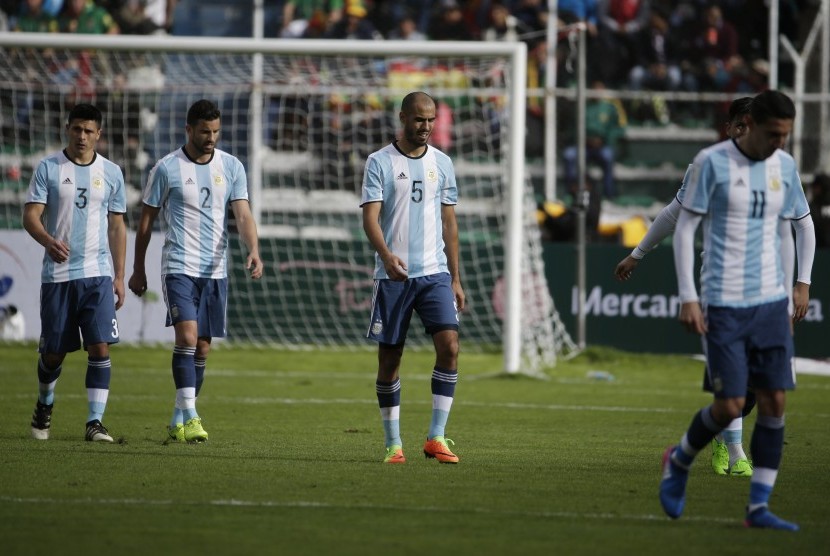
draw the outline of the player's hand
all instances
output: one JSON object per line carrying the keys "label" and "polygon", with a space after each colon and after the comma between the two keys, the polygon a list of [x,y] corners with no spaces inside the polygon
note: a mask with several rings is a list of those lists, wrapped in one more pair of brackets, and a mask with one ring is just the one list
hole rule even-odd
{"label": "player's hand", "polygon": [[614,274],[617,280],[623,281],[628,280],[631,276],[633,271],[640,261],[629,255],[619,262],[614,271]]}
{"label": "player's hand", "polygon": [[245,269],[249,270],[252,279],[259,279],[262,277],[264,270],[264,265],[258,254],[252,254],[247,257]]}
{"label": "player's hand", "polygon": [[113,279],[113,290],[115,297],[116,302],[115,309],[118,310],[123,306],[125,299],[125,294],[124,283],[123,279]]}
{"label": "player's hand", "polygon": [[50,242],[46,246],[46,252],[53,261],[60,264],[66,262],[69,256],[69,248],[67,244],[61,240],[54,238],[52,238]]}
{"label": "player's hand", "polygon": [[464,291],[460,283],[453,282],[452,287],[456,304],[456,310],[460,312],[466,308],[466,296]]}
{"label": "player's hand", "polygon": [[695,302],[682,303],[679,318],[680,322],[685,326],[688,331],[701,335],[705,334],[707,331],[707,326],[705,322],[699,302],[695,301]]}
{"label": "player's hand", "polygon": [[384,266],[387,276],[394,281],[405,281],[408,277],[408,271],[405,262],[393,254],[389,259],[384,261]]}
{"label": "player's hand", "polygon": [[147,283],[146,274],[142,272],[134,272],[130,278],[128,282],[128,286],[131,291],[136,295],[140,297],[146,292],[147,288]]}
{"label": "player's hand", "polygon": [[805,318],[809,305],[809,285],[801,282],[796,282],[792,292],[793,308],[792,322],[799,322]]}

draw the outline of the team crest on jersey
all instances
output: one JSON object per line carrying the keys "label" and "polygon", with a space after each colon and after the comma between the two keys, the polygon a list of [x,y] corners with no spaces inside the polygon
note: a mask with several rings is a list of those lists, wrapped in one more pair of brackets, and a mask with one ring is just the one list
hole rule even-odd
{"label": "team crest on jersey", "polygon": [[104,180],[99,176],[97,176],[93,178],[92,183],[93,187],[97,189],[99,189],[103,186]]}
{"label": "team crest on jersey", "polygon": [[377,321],[372,324],[372,334],[377,335],[378,335],[382,332],[383,328],[383,324],[381,321]]}
{"label": "team crest on jersey", "polygon": [[224,179],[222,175],[218,174],[213,176],[213,182],[215,186],[220,186],[224,185]]}
{"label": "team crest on jersey", "polygon": [[434,169],[429,169],[427,172],[426,176],[427,180],[432,181],[436,181],[437,179],[437,174]]}
{"label": "team crest on jersey", "polygon": [[769,182],[769,189],[772,191],[779,191],[781,187],[781,181],[779,177],[772,177]]}

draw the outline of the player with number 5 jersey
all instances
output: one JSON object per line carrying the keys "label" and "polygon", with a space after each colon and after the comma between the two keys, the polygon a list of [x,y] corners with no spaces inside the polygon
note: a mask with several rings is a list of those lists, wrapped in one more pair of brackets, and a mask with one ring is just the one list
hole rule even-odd
{"label": "player with number 5 jersey", "polygon": [[111,372],[109,345],[120,341],[115,311],[123,305],[126,244],[126,198],[123,174],[119,167],[96,152],[95,147],[101,135],[103,116],[98,108],[89,104],[77,104],[70,111],[66,125],[67,143],[63,150],[46,156],[38,165],[31,180],[23,217],[24,228],[45,250],[41,278],[41,330],[38,367],[39,393],[31,424],[32,437],[42,440],[49,439],[56,382],[62,371],[62,364],[67,353],[77,351],[83,345],[88,357],[86,384],[88,403],[85,440],[112,442],[112,438],[101,422],[107,404]]}
{"label": "player with number 5 jersey", "polygon": [[427,93],[414,92],[404,96],[399,117],[404,130],[401,138],[370,155],[365,166],[361,202],[364,230],[375,253],[374,287],[368,337],[379,344],[376,389],[385,436],[385,463],[398,464],[405,462],[399,424],[401,384],[398,374],[405,341],[413,311],[418,314],[427,334],[432,337],[436,353],[431,382],[433,403],[432,418],[423,449],[425,456],[443,463],[456,463],[460,460],[450,449],[451,440],[445,437],[445,428],[453,400],[458,374],[458,311],[464,309],[465,297],[460,278],[457,223],[454,209],[458,194],[453,166],[449,156],[427,144],[435,125],[437,104]]}

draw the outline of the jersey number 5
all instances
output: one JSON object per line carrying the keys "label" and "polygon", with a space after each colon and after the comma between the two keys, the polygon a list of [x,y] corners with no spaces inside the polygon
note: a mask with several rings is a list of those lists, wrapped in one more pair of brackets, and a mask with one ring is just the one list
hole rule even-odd
{"label": "jersey number 5", "polygon": [[416,203],[420,203],[423,199],[424,191],[423,193],[422,183],[424,183],[420,180],[414,180],[412,183],[412,193],[411,200]]}

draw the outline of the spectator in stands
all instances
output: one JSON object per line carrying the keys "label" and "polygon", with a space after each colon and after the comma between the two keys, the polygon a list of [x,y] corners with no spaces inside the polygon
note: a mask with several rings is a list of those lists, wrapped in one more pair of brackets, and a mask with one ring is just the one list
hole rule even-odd
{"label": "spectator in stands", "polygon": [[[592,100],[587,103],[585,112],[586,142],[585,148],[586,164],[593,161],[601,166],[603,178],[603,195],[607,198],[613,198],[617,196],[617,191],[614,176],[614,167],[618,140],[623,136],[627,123],[627,116],[619,100],[601,98]],[[566,184],[570,189],[577,180],[577,147],[574,143],[564,149],[562,154],[563,158]],[[595,90],[605,89],[605,85],[600,81],[595,81],[592,85]]]}
{"label": "spectator in stands", "polygon": [[382,40],[383,36],[366,17],[367,11],[361,3],[357,2],[349,2],[344,11],[344,16],[330,27],[324,36],[328,38],[354,40]]}
{"label": "spectator in stands", "polygon": [[607,83],[617,85],[626,79],[630,70],[636,63],[635,58],[635,43],[640,32],[647,27],[650,10],[649,0],[599,0],[598,7],[599,33],[599,44],[606,62],[603,67],[607,69],[607,74],[599,76]]}
{"label": "spectator in stands", "polygon": [[713,4],[706,9],[698,31],[692,40],[690,53],[696,66],[696,71],[703,90],[725,90],[730,81],[733,68],[742,62],[738,52],[738,37],[733,25],[723,18],[719,5]]}
{"label": "spectator in stands", "polygon": [[441,0],[436,13],[430,24],[428,32],[428,37],[433,40],[474,40],[474,36],[470,30],[468,24],[465,20],[461,7],[456,0]]}
{"label": "spectator in stands", "polygon": [[20,14],[17,18],[13,30],[23,32],[37,32],[41,33],[58,31],[58,23],[56,18],[45,9],[43,0],[26,0]]}
{"label": "spectator in stands", "polygon": [[632,43],[635,65],[630,71],[628,81],[630,89],[637,90],[647,89],[672,91],[681,90],[695,91],[697,86],[692,76],[685,76],[680,66],[680,62],[683,54],[681,46],[672,33],[666,14],[658,9],[651,9],[648,25],[637,34]]}
{"label": "spectator in stands", "polygon": [[511,14],[507,6],[500,3],[493,3],[489,17],[489,23],[485,28],[482,35],[482,39],[486,41],[503,41],[512,42],[518,39],[517,31],[518,31],[519,20]]}
{"label": "spectator in stands", "polygon": [[558,19],[558,25],[560,28],[565,25],[580,22],[586,23],[588,35],[594,37],[598,34],[597,4],[597,0],[560,0],[557,7]]}
{"label": "spectator in stands", "polygon": [[396,27],[389,33],[389,40],[425,40],[427,39],[426,35],[419,31],[415,20],[412,16],[406,15],[398,22]]}
{"label": "spectator in stands", "polygon": [[153,21],[156,26],[157,30],[168,33],[172,31],[174,20],[174,15],[176,6],[178,0],[143,0],[144,6],[144,14]]}
{"label": "spectator in stands", "polygon": [[830,248],[830,175],[824,174],[817,174],[810,186],[810,213],[814,223],[816,238],[816,246],[822,248]]}
{"label": "spectator in stands", "polygon": [[323,35],[343,17],[344,0],[286,0],[283,6],[281,38],[306,38]]}
{"label": "spectator in stands", "polygon": [[123,34],[137,34],[144,35],[156,33],[160,31],[164,33],[164,29],[160,28],[156,22],[148,16],[145,10],[146,6],[146,0],[124,0],[113,16],[120,29]]}
{"label": "spectator in stands", "polygon": [[[697,82],[693,75],[683,71],[681,64],[683,57],[682,47],[675,34],[672,33],[667,16],[662,9],[655,7],[650,12],[648,25],[634,37],[632,54],[635,62],[628,75],[628,87],[633,90],[678,91],[697,91]],[[654,95],[649,102],[633,101],[630,106],[633,112],[638,114],[642,120],[655,120],[663,124],[669,123],[669,105],[661,95]]]}
{"label": "spectator in stands", "polygon": [[59,19],[59,28],[61,32],[87,34],[119,34],[120,30],[113,18],[106,10],[98,6],[91,0],[66,0],[63,11]]}
{"label": "spectator in stands", "polygon": [[[535,33],[541,33],[546,30],[548,18],[547,3],[540,0],[517,0],[514,4],[511,10],[512,15],[516,18],[524,36],[523,38],[538,38]],[[526,36],[529,34],[534,34],[531,36]]]}

